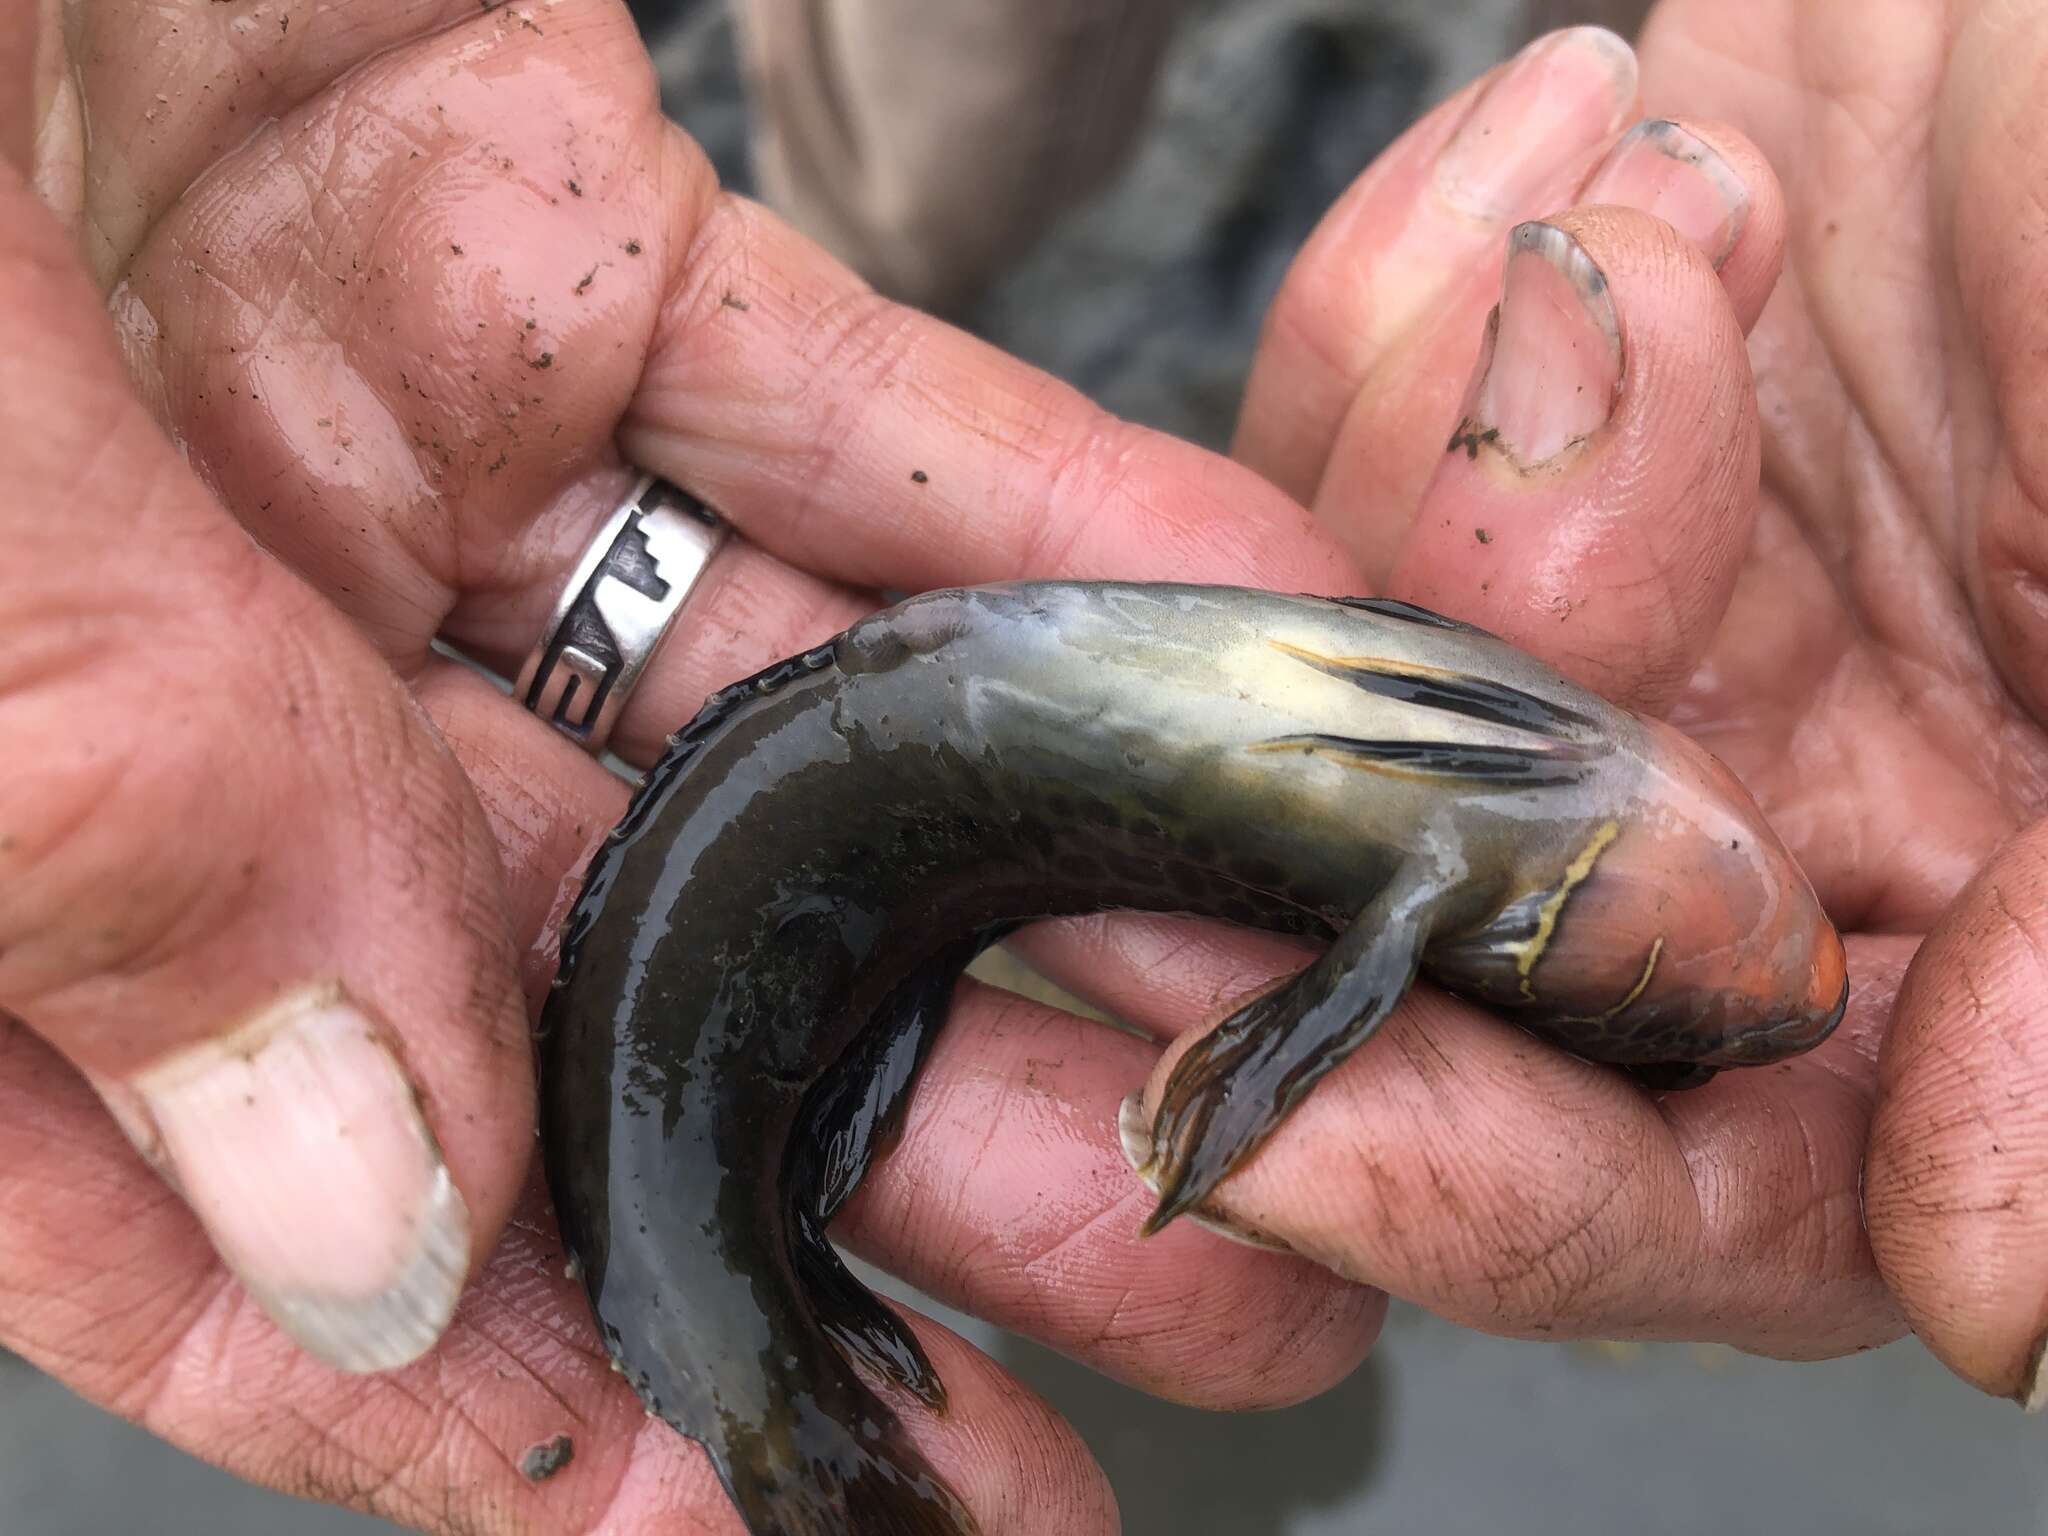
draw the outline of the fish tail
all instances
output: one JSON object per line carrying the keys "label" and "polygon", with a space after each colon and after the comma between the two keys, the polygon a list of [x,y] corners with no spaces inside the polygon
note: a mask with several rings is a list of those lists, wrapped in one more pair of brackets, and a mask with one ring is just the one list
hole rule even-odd
{"label": "fish tail", "polygon": [[[919,1449],[895,1408],[861,1375],[840,1337],[868,1320],[855,1315],[836,1328],[808,1292],[792,1249],[772,1258],[726,1253],[738,1285],[704,1284],[673,1300],[631,1309],[654,1321],[622,1353],[622,1365],[648,1409],[707,1450],[751,1536],[979,1536],[976,1520]],[[935,1389],[937,1380],[911,1333],[897,1325]]]}
{"label": "fish tail", "polygon": [[908,1438],[886,1406],[871,1397],[866,1411],[845,1419],[829,1412],[813,1397],[778,1434],[747,1437],[728,1467],[728,1486],[752,1536],[979,1536],[975,1520]]}

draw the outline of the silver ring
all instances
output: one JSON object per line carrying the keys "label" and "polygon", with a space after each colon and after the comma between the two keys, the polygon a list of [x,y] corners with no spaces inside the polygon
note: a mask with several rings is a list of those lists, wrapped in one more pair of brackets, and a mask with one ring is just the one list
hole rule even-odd
{"label": "silver ring", "polygon": [[606,523],[567,582],[547,628],[522,668],[513,693],[525,706],[591,752],[600,753],[639,678],[729,531],[725,522],[700,501],[665,480],[646,475]]}

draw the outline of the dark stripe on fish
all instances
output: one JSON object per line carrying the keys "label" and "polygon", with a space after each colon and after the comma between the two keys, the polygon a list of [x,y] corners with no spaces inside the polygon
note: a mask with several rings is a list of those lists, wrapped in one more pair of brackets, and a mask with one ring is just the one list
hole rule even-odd
{"label": "dark stripe on fish", "polygon": [[1336,735],[1303,734],[1270,739],[1257,744],[1252,750],[1271,752],[1293,751],[1333,757],[1351,766],[1378,772],[1489,783],[1518,783],[1538,787],[1568,785],[1582,778],[1589,753],[1569,745],[1535,748],[1478,745],[1455,742],[1403,740],[1369,740]]}
{"label": "dark stripe on fish", "polygon": [[1581,713],[1500,682],[1438,668],[1377,657],[1327,657],[1281,641],[1273,641],[1275,648],[1307,665],[1378,696],[1551,737],[1564,737],[1574,728],[1587,729],[1592,723]]}

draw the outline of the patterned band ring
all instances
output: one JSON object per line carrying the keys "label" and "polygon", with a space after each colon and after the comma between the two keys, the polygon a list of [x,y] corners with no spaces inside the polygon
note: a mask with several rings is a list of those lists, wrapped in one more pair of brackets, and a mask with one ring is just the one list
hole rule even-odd
{"label": "patterned band ring", "polygon": [[522,704],[594,754],[602,751],[632,690],[729,531],[725,522],[697,499],[665,480],[647,475],[606,523],[566,584],[546,630],[522,668],[514,692]]}

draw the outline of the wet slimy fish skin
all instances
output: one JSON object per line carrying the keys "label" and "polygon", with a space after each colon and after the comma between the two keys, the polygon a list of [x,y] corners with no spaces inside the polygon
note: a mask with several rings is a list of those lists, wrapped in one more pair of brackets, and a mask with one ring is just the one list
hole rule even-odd
{"label": "wet slimy fish skin", "polygon": [[542,1144],[553,1199],[609,1348],[652,1412],[705,1446],[754,1536],[961,1536],[975,1525],[861,1370],[942,1407],[944,1389],[912,1333],[845,1270],[823,1233],[892,1134],[964,965],[1022,920],[1110,909],[1182,912],[1333,941],[1299,977],[1239,1010],[1177,1062],[1150,1127],[1133,1127],[1160,1198],[1150,1229],[1198,1206],[1328,1071],[1376,1030],[1419,973],[1568,1050],[1668,1086],[1811,1049],[1840,1019],[1847,989],[1843,947],[1806,881],[1733,776],[1676,731],[1610,706],[1497,638],[1403,604],[1175,585],[1031,583],[930,593],[858,623],[831,643],[723,691],[673,743],[587,875],[542,1028]]}

